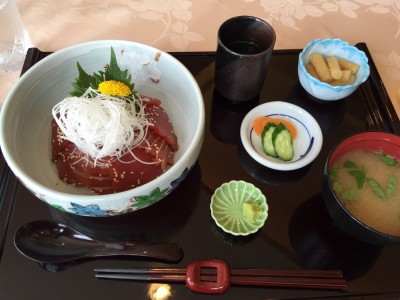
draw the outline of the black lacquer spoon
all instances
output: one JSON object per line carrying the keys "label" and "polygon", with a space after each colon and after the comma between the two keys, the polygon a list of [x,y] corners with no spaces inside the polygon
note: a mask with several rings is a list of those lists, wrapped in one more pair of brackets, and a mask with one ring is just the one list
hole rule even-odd
{"label": "black lacquer spoon", "polygon": [[15,234],[14,241],[16,248],[25,256],[40,263],[48,263],[52,264],[67,263],[85,259],[115,257],[131,257],[151,259],[169,262],[177,262],[181,260],[183,256],[183,252],[180,246],[175,243],[155,243],[124,241],[116,242],[105,242],[94,239],[64,224],[56,222],[40,220],[24,224]]}

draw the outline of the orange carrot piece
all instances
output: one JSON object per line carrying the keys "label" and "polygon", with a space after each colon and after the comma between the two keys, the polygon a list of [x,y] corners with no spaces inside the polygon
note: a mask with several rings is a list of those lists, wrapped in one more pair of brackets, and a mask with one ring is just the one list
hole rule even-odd
{"label": "orange carrot piece", "polygon": [[280,123],[283,123],[289,131],[291,135],[293,140],[297,137],[297,130],[294,124],[290,121],[286,119],[281,118],[269,117],[259,117],[253,120],[253,128],[256,135],[261,136],[263,130],[266,125],[271,122],[277,125]]}

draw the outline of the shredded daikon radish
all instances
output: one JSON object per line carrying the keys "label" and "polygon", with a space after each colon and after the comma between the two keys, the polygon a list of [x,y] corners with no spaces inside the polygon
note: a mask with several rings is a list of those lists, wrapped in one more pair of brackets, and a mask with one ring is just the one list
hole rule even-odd
{"label": "shredded daikon radish", "polygon": [[131,152],[133,148],[141,143],[144,139],[146,135],[148,126],[151,125],[148,121],[144,113],[144,107],[140,97],[130,98],[115,97],[97,92],[96,90],[89,88],[83,96],[79,97],[68,97],[53,107],[52,113],[55,120],[61,130],[63,135],[58,138],[66,139],[75,144],[78,149],[89,156],[94,160],[94,164],[104,158],[110,156],[119,158],[127,152]]}

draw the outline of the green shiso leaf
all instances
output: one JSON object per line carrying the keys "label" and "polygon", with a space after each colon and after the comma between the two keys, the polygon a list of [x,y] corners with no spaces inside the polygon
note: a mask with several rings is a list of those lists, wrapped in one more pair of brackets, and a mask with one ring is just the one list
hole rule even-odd
{"label": "green shiso leaf", "polygon": [[74,89],[70,94],[72,96],[76,96],[78,97],[84,94],[89,87],[91,87],[97,89],[98,84],[96,78],[86,73],[78,62],[77,63],[77,69],[78,67],[79,76],[80,77],[76,78],[76,81],[72,83],[72,85]]}
{"label": "green shiso leaf", "polygon": [[104,79],[107,80],[114,80],[122,82],[129,86],[133,91],[134,86],[131,82],[131,77],[130,73],[128,76],[128,71],[126,70],[122,71],[119,67],[116,58],[115,53],[113,48],[111,46],[111,57],[109,66],[104,73]]}
{"label": "green shiso leaf", "polygon": [[70,94],[72,96],[76,96],[78,97],[83,95],[89,87],[97,90],[98,86],[101,82],[106,81],[113,80],[121,82],[127,85],[131,89],[133,94],[135,93],[134,89],[134,85],[131,81],[131,76],[128,72],[128,70],[121,70],[118,65],[115,53],[113,47],[111,47],[110,63],[105,69],[105,71],[99,71],[98,73],[94,73],[90,75],[84,70],[77,61],[77,66],[79,75],[72,84],[73,90]]}

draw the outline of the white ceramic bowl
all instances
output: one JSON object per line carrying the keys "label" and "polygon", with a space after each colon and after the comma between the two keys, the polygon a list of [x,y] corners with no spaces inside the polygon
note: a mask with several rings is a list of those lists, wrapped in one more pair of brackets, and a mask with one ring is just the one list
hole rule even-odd
{"label": "white ceramic bowl", "polygon": [[[240,133],[242,144],[249,155],[259,163],[269,168],[277,170],[286,171],[298,169],[310,164],[318,155],[322,147],[323,137],[321,129],[317,121],[305,110],[300,107],[290,103],[279,101],[275,101],[262,104],[254,108],[246,115],[241,124]],[[293,140],[294,156],[291,161],[286,161],[269,156],[265,152],[261,143],[261,138],[255,134],[253,127],[253,120],[261,116],[279,118],[288,120],[296,127],[297,133],[297,137]]]}
{"label": "white ceramic bowl", "polygon": [[[353,93],[362,83],[366,81],[370,73],[370,68],[368,64],[368,59],[364,52],[353,46],[351,46],[346,42],[339,39],[316,39],[307,44],[305,48],[299,53],[298,68],[298,75],[301,84],[306,91],[314,97],[320,100],[332,101],[342,99]],[[309,61],[309,56],[314,53],[320,53],[325,56],[331,55],[346,59],[354,63],[358,63],[360,67],[356,75],[356,78],[354,83],[350,85],[340,86],[336,86],[320,81],[308,73],[305,66]]]}
{"label": "white ceramic bowl", "polygon": [[[195,79],[183,64],[167,53],[146,45],[127,41],[108,40],[83,43],[60,50],[43,59],[27,71],[17,82],[8,95],[1,110],[0,128],[1,132],[0,141],[3,154],[11,169],[24,185],[41,200],[52,206],[70,213],[87,216],[111,216],[133,211],[153,204],[171,192],[184,178],[197,159],[202,146],[204,131],[204,107],[202,94]],[[175,154],[175,164],[159,177],[139,187],[119,193],[104,195],[96,195],[86,188],[79,188],[66,184],[59,180],[55,165],[51,160],[51,150],[50,143],[51,133],[52,107],[66,97],[72,89],[71,84],[78,75],[76,64],[78,60],[87,73],[99,72],[109,63],[111,45],[117,55],[123,50],[146,54],[153,59],[159,52],[160,56],[157,65],[161,72],[161,78],[158,83],[148,80],[138,92],[144,95],[160,98],[173,124],[180,148]]]}

